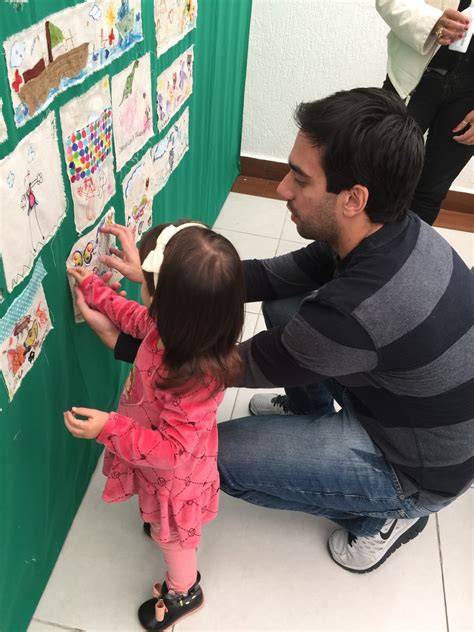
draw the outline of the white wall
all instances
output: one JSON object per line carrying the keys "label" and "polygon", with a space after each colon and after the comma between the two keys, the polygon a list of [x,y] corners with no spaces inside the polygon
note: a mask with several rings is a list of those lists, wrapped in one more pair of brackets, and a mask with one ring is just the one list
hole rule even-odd
{"label": "white wall", "polygon": [[[285,162],[291,149],[296,131],[293,121],[293,111],[298,102],[320,98],[338,90],[362,86],[381,86],[385,76],[386,64],[386,39],[387,27],[376,11],[374,0],[253,0],[252,15],[243,122],[242,155],[270,160]],[[471,160],[452,187],[474,193],[474,160]]]}

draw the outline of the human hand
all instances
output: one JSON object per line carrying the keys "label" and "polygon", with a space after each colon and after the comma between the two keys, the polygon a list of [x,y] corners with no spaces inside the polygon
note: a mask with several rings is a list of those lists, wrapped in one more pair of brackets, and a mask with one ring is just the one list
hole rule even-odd
{"label": "human hand", "polygon": [[120,334],[120,331],[106,315],[89,307],[85,300],[84,296],[81,290],[76,287],[75,290],[76,302],[76,306],[84,320],[104,344],[111,349],[114,349]]}
{"label": "human hand", "polygon": [[72,267],[67,269],[67,273],[75,280],[78,285],[84,280],[88,277],[92,275],[93,273],[80,266],[76,267]]}
{"label": "human hand", "polygon": [[135,243],[132,232],[124,226],[117,224],[104,225],[101,230],[104,233],[110,233],[119,239],[122,250],[111,248],[112,255],[104,255],[98,258],[100,261],[109,267],[115,269],[128,279],[135,282],[142,283],[144,279],[138,249]]}
{"label": "human hand", "polygon": [[467,128],[464,133],[453,137],[456,142],[467,145],[474,145],[474,109],[467,114],[464,118],[452,131],[455,133]]}
{"label": "human hand", "polygon": [[[108,419],[110,413],[88,408],[84,408],[72,407],[71,411],[64,412],[64,422],[66,427],[73,436],[84,439],[94,439],[100,434]],[[85,419],[77,419],[76,414],[87,418]]]}
{"label": "human hand", "polygon": [[438,20],[432,30],[432,34],[436,37],[439,44],[443,46],[447,46],[463,37],[469,25],[469,19],[459,11],[448,8]]}

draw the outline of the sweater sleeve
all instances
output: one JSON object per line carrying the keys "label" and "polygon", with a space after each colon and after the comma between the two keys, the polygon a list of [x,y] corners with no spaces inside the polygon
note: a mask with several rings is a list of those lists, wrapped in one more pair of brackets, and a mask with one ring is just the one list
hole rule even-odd
{"label": "sweater sleeve", "polygon": [[395,35],[402,41],[418,53],[422,55],[428,55],[437,43],[435,37],[431,32],[436,23],[444,11],[432,6],[423,0],[376,0],[376,9]]}
{"label": "sweater sleeve", "polygon": [[140,425],[133,419],[114,412],[110,414],[107,422],[96,441],[102,444],[112,452],[133,466],[144,468],[172,469],[192,458],[202,458],[193,454],[203,432],[207,434],[215,423],[217,404],[215,398],[197,400],[193,392],[182,395],[169,393],[165,394],[165,405],[160,414],[159,429],[146,428]]}
{"label": "sweater sleeve", "polygon": [[143,339],[149,329],[151,318],[146,307],[134,301],[129,300],[119,295],[105,284],[100,278],[95,275],[90,275],[83,280],[79,286],[87,303],[90,307],[103,313],[124,333],[139,339]]}
{"label": "sweater sleeve", "polygon": [[262,260],[247,260],[243,262],[245,279],[247,291],[247,301],[271,300],[304,294],[318,288],[332,278],[335,268],[335,255],[326,244],[319,242],[313,242],[306,247],[284,255]]}

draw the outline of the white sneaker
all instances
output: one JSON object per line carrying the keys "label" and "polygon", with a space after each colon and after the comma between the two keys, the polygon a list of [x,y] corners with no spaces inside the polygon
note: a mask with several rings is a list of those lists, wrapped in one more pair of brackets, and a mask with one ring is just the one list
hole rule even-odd
{"label": "white sneaker", "polygon": [[286,395],[281,395],[274,393],[268,393],[266,394],[254,395],[249,402],[249,410],[252,415],[289,415],[293,414],[289,410],[287,403],[287,399]]}
{"label": "white sneaker", "polygon": [[415,537],[424,529],[428,521],[428,516],[414,519],[390,519],[386,521],[381,531],[373,536],[357,537],[344,529],[336,529],[329,538],[328,543],[329,552],[333,560],[340,566],[349,571],[357,573],[364,573],[372,571],[382,564],[395,550]]}

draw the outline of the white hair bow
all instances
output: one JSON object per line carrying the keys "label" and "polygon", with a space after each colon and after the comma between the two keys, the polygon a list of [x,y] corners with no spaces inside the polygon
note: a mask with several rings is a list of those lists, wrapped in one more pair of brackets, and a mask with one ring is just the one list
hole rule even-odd
{"label": "white hair bow", "polygon": [[162,230],[159,236],[158,236],[155,249],[150,252],[142,263],[142,269],[148,272],[152,272],[154,275],[154,284],[156,289],[158,276],[164,257],[165,248],[168,243],[175,234],[188,227],[197,226],[202,228],[206,228],[203,224],[195,223],[186,223],[178,226],[171,225]]}

